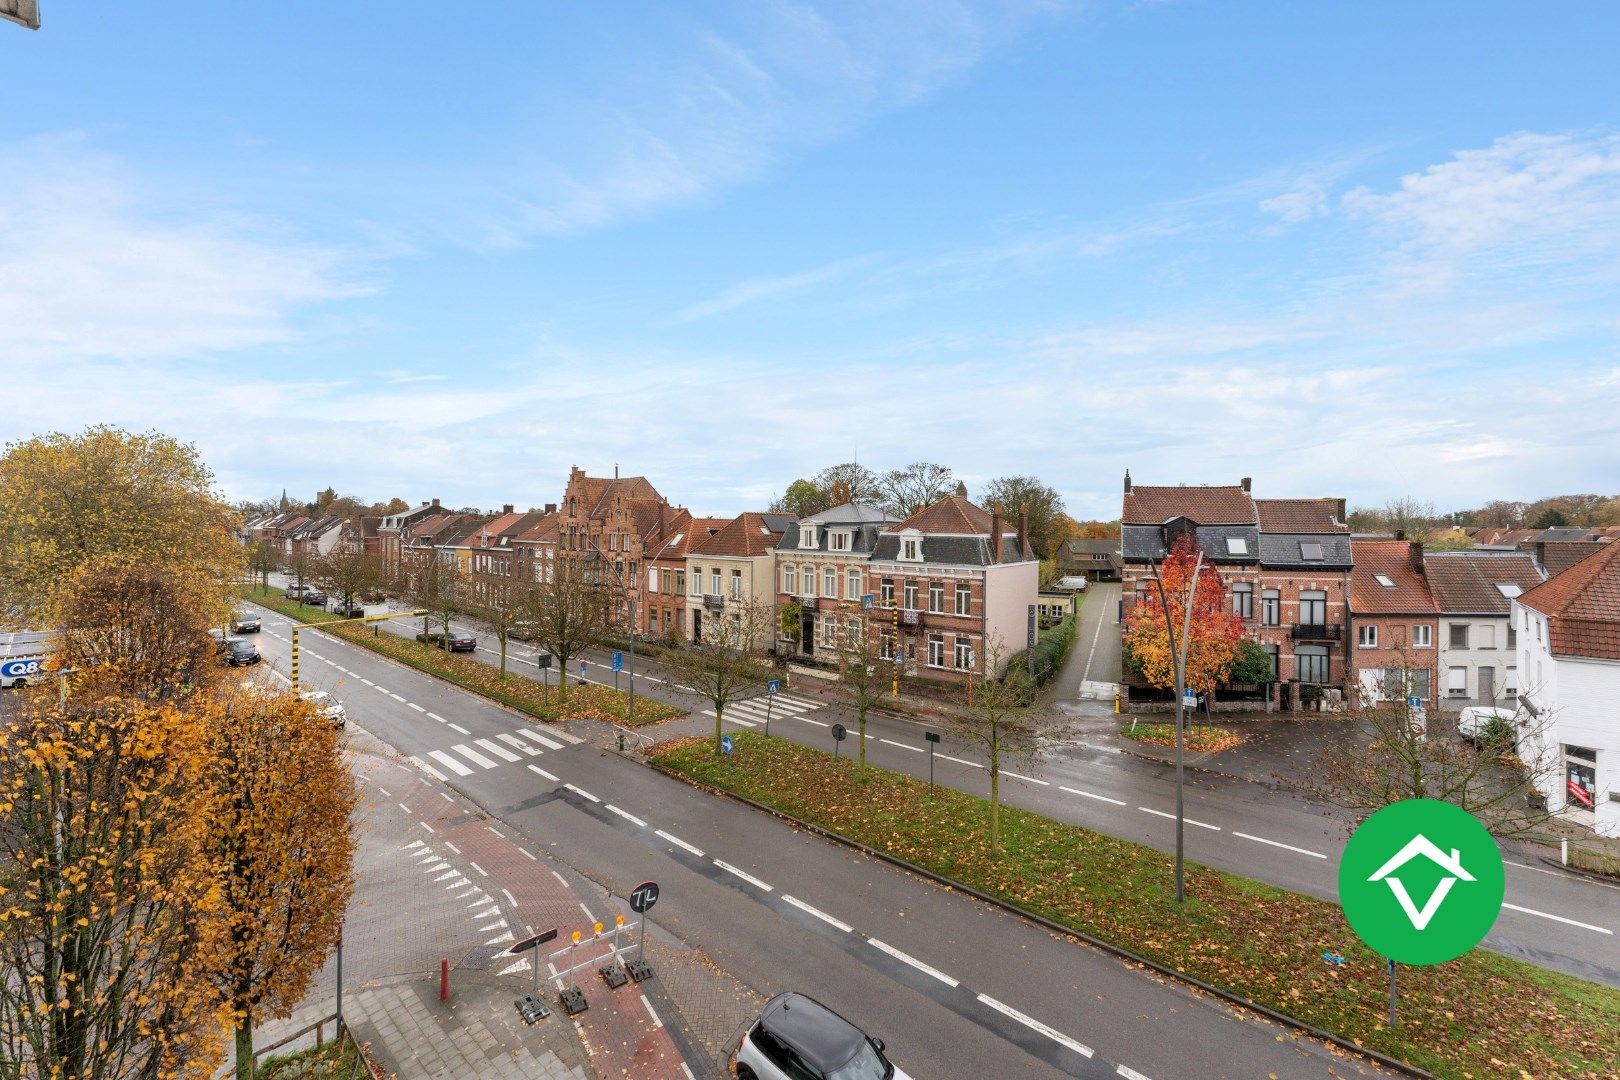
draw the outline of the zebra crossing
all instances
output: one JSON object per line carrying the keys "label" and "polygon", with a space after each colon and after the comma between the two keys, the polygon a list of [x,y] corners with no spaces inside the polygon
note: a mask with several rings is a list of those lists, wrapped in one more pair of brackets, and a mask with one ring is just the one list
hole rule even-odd
{"label": "zebra crossing", "polygon": [[[723,715],[724,721],[751,728],[765,725],[768,709],[771,719],[777,720],[787,717],[795,718],[822,727],[830,726],[805,714],[823,708],[825,703],[788,694],[777,694],[773,701],[769,697],[759,696],[731,703],[726,706]],[[703,709],[702,716],[715,717],[715,709]]]}
{"label": "zebra crossing", "polygon": [[442,781],[447,781],[450,773],[458,777],[470,776],[478,769],[494,769],[505,763],[513,763],[540,756],[548,750],[557,751],[585,741],[579,737],[556,729],[546,734],[524,725],[509,733],[499,733],[490,738],[468,736],[466,741],[454,744],[447,749],[428,750],[424,756],[412,756],[408,759],[419,770]]}

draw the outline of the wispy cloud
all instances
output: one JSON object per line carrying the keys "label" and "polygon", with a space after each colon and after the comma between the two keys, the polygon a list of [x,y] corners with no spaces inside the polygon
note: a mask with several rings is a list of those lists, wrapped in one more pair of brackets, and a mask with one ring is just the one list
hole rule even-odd
{"label": "wispy cloud", "polygon": [[782,276],[754,278],[729,286],[711,298],[684,308],[676,314],[679,321],[692,321],[719,314],[765,299],[778,299],[788,294],[846,277],[858,270],[872,265],[876,259],[872,256],[857,256],[840,260],[807,270]]}

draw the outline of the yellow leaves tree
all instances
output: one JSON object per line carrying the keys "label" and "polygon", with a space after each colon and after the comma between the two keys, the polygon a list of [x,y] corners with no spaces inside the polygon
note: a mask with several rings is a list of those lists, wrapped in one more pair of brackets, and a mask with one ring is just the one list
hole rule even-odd
{"label": "yellow leaves tree", "polygon": [[263,1019],[285,1017],[300,1000],[334,944],[354,886],[353,859],[356,844],[350,815],[356,803],[355,784],[333,725],[294,694],[252,686],[226,688],[206,702],[207,756],[203,775],[210,793],[207,847],[217,878],[219,927],[211,974],[235,1025],[236,1074],[242,1080],[253,1076],[252,1026]]}
{"label": "yellow leaves tree", "polygon": [[108,668],[79,671],[64,708],[53,685],[28,689],[0,736],[0,1079],[206,1077],[212,1070],[224,1018],[207,973],[214,887],[203,852],[202,818],[197,812],[195,779],[206,756],[204,732],[195,718],[173,705],[126,697],[124,683]]}
{"label": "yellow leaves tree", "polygon": [[16,608],[18,619],[42,625],[49,620],[60,587],[82,567],[108,555],[188,572],[211,584],[223,597],[244,564],[244,552],[231,530],[237,515],[213,490],[213,476],[190,446],[157,433],[132,434],[111,426],[96,426],[76,435],[53,433],[8,446],[0,466],[0,595]]}

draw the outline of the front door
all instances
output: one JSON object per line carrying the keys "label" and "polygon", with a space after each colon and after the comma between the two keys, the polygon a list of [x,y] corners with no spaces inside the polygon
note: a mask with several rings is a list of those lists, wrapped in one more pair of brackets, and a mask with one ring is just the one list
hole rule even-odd
{"label": "front door", "polygon": [[815,615],[806,612],[801,615],[801,649],[804,655],[809,656],[813,655],[814,647]]}
{"label": "front door", "polygon": [[695,610],[692,613],[692,640],[694,644],[701,643],[701,623],[702,615],[701,611]]}
{"label": "front door", "polygon": [[1481,666],[1478,670],[1478,684],[1479,704],[1484,705],[1493,704],[1495,699],[1494,678],[1494,668],[1489,666]]}

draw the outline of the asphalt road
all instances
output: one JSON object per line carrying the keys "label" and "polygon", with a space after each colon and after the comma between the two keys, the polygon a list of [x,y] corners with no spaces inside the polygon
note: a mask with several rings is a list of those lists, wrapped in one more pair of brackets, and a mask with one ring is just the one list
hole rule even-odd
{"label": "asphalt road", "polygon": [[[1353,818],[1339,808],[1237,778],[1195,771],[1187,773],[1185,847],[1189,859],[1337,903],[1337,866]],[[1079,734],[1031,762],[1003,762],[1002,797],[1007,803],[1166,851],[1174,847],[1174,767],[1121,753],[1114,747]],[[1537,865],[1510,849],[1507,855],[1506,903],[1485,947],[1610,986],[1620,986],[1620,888]],[[892,714],[872,713],[868,717],[868,761],[923,777],[930,772],[924,724]],[[835,703],[808,710],[773,709],[772,734],[830,750],[829,725],[842,722],[856,737],[853,711]],[[932,757],[938,783],[980,794],[988,793],[984,754],[976,745],[953,741],[947,733]],[[713,729],[713,705],[671,683],[655,662],[637,658],[638,691],[694,712],[678,726],[695,734]],[[1090,633],[1106,668],[1093,658],[1091,682],[1110,681],[1118,665],[1106,652],[1108,596],[1100,595],[1086,605],[1078,651]],[[728,728],[760,727],[762,698],[727,712]],[[508,670],[535,676],[533,647],[511,642]],[[608,653],[588,653],[588,681],[614,684]],[[404,620],[381,624],[387,631],[409,636],[420,628]],[[480,637],[478,659],[494,662],[493,643]],[[1080,706],[1111,710],[1111,696]],[[788,692],[790,697],[818,702],[820,698]]]}
{"label": "asphalt road", "polygon": [[[574,725],[570,740],[461,690],[313,632],[305,637],[304,680],[348,703],[353,721],[571,867],[620,896],[649,876],[664,886],[655,921],[764,994],[791,987],[814,995],[889,1042],[895,1060],[917,1077],[1168,1077],[1381,1075],[1305,1037],[1242,1015],[1171,983],[1145,976],[1103,953],[1069,943],[1005,913],[788,827],[771,816],[701,792],[592,744],[612,737],[602,724]],[[283,671],[290,657],[286,620],[269,613],[259,647]]]}

